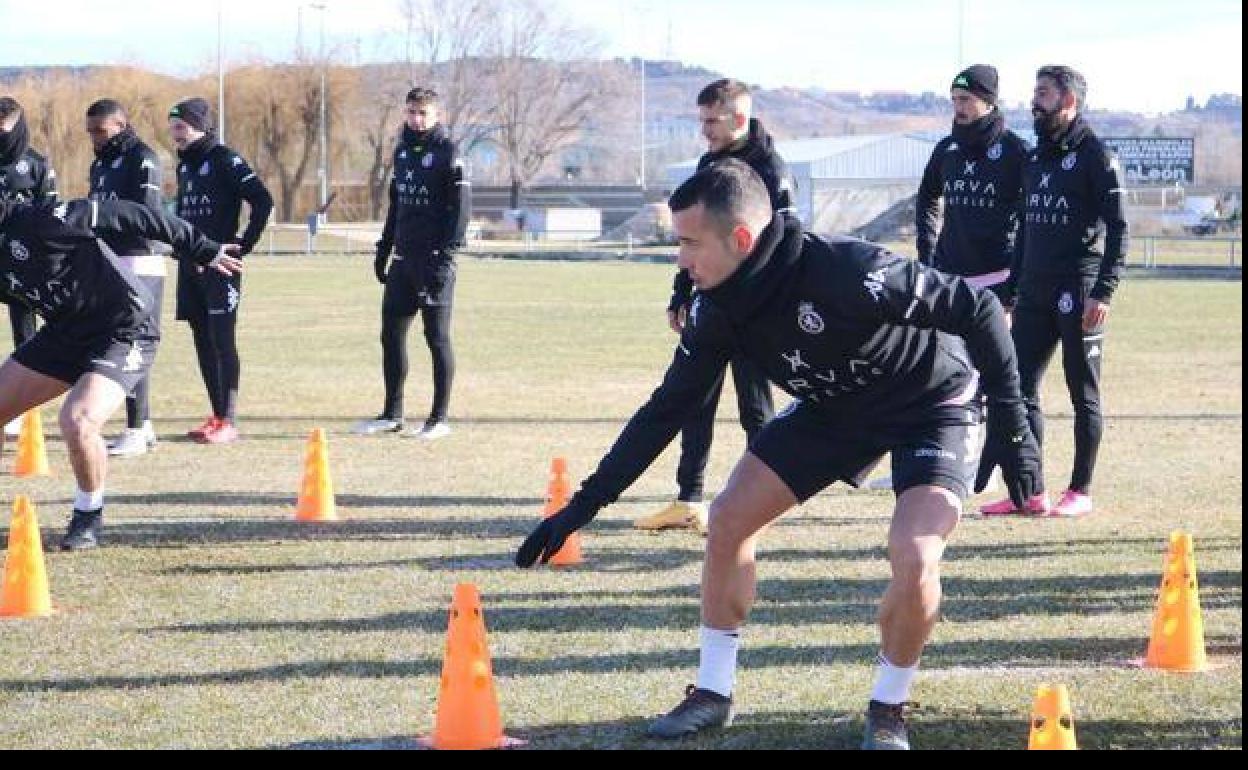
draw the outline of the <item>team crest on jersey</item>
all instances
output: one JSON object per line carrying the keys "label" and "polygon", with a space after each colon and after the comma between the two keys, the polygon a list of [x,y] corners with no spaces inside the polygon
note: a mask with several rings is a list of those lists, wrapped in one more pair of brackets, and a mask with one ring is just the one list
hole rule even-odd
{"label": "team crest on jersey", "polygon": [[988,149],[987,154],[988,159],[995,161],[1001,159],[1003,152],[1003,147],[1001,143],[997,142]]}
{"label": "team crest on jersey", "polygon": [[201,167],[198,172],[200,176],[209,176],[211,169],[211,165],[209,161],[205,161]]}
{"label": "team crest on jersey", "polygon": [[111,165],[111,168],[115,170],[121,168],[123,163],[123,158],[119,157],[120,158],[115,159]]}
{"label": "team crest on jersey", "polygon": [[20,262],[24,262],[29,259],[30,253],[26,246],[19,240],[14,239],[10,241],[10,250],[14,260]]}
{"label": "team crest on jersey", "polygon": [[30,172],[31,168],[29,162],[25,160],[21,160],[16,164],[15,169],[16,173],[21,174],[26,174]]}
{"label": "team crest on jersey", "polygon": [[431,152],[425,154],[422,159],[422,166],[425,168],[432,168],[434,163],[434,154]]}
{"label": "team crest on jersey", "polygon": [[825,322],[815,309],[812,303],[806,302],[800,304],[798,310],[798,324],[802,331],[812,335],[817,335],[823,333],[826,327]]}
{"label": "team crest on jersey", "polygon": [[1067,171],[1071,171],[1076,167],[1077,157],[1073,151],[1064,157],[1061,164],[1063,169]]}
{"label": "team crest on jersey", "polygon": [[1059,299],[1058,306],[1058,311],[1064,315],[1069,315],[1074,310],[1074,301],[1072,293],[1068,292],[1064,292]]}

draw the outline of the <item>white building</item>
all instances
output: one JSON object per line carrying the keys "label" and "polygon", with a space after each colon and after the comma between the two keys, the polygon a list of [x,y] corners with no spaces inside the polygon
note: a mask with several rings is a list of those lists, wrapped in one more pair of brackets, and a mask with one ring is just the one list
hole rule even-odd
{"label": "white building", "polygon": [[[795,195],[800,218],[809,230],[819,233],[845,233],[869,222],[896,204],[916,194],[925,167],[938,139],[916,134],[873,134],[781,141],[776,143],[776,150],[787,163],[796,188]],[[668,166],[667,179],[673,190],[696,170],[697,158]]]}

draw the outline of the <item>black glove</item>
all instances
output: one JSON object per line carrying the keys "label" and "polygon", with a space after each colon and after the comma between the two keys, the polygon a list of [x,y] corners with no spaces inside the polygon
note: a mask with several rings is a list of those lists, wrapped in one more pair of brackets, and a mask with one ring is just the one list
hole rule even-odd
{"label": "black glove", "polygon": [[574,499],[556,514],[543,520],[526,539],[516,553],[515,562],[517,566],[524,568],[530,567],[537,563],[545,564],[561,549],[569,536],[590,522],[594,517],[595,511]]}
{"label": "black glove", "polygon": [[976,493],[982,492],[987,485],[994,468],[1000,466],[1002,470],[1003,480],[1013,503],[1021,510],[1028,500],[1043,490],[1043,476],[1041,452],[1027,421],[1025,410],[1021,404],[1003,404],[994,402],[989,404],[987,436],[980,461],[974,487]]}
{"label": "black glove", "polygon": [[383,286],[386,282],[389,256],[383,251],[379,249],[376,254],[374,262],[374,268],[377,279]]}

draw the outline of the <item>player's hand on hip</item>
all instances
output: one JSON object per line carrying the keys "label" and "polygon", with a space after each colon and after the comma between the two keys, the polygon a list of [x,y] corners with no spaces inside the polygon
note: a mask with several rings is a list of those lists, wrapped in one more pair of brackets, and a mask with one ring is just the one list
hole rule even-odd
{"label": "player's hand on hip", "polygon": [[243,272],[243,260],[237,256],[240,252],[240,246],[236,244],[227,244],[222,246],[217,255],[207,266],[207,267],[227,276]]}
{"label": "player's hand on hip", "polygon": [[676,309],[668,309],[667,316],[669,327],[677,334],[681,334],[685,327],[687,316],[687,307],[683,305]]}
{"label": "player's hand on hip", "polygon": [[1085,305],[1082,320],[1082,328],[1084,332],[1090,332],[1098,329],[1102,327],[1106,321],[1109,314],[1110,304],[1094,299],[1088,299]]}

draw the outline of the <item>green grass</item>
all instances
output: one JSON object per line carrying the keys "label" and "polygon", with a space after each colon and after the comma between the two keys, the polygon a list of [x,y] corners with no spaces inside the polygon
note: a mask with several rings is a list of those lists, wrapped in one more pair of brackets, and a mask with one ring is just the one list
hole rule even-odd
{"label": "green grass", "polygon": [[[90,554],[46,555],[55,599],[65,610],[50,620],[0,622],[0,747],[406,747],[431,729],[450,592],[457,581],[475,581],[483,593],[494,666],[507,730],[539,747],[643,747],[646,720],[674,704],[695,672],[701,539],[691,534],[635,534],[630,522],[672,495],[676,452],[670,451],[585,535],[586,565],[565,572],[510,568],[511,553],[539,516],[550,457],[566,455],[577,478],[586,475],[660,377],[674,343],[663,318],[672,269],[661,265],[539,263],[466,260],[461,267],[455,333],[459,362],[452,437],[430,446],[394,437],[366,439],[345,435],[352,420],[376,413],[381,399],[378,292],[366,258],[255,260],[242,315],[244,442],[210,450],[177,438],[207,411],[186,329],[169,322],[156,373],[155,410],[163,444],[149,457],[113,464],[106,548]],[[1096,493],[1101,510],[1087,521],[964,521],[948,551],[944,613],[924,660],[912,737],[918,748],[1023,748],[1034,687],[1050,680],[1071,685],[1079,742],[1083,747],[1242,747],[1242,304],[1240,283],[1126,282],[1115,302],[1107,351],[1107,430]],[[760,556],[760,590],[741,661],[738,727],[691,745],[736,748],[856,746],[877,643],[874,612],[888,573],[883,548],[892,497],[837,487],[784,518],[766,538]],[[1195,533],[1207,645],[1220,669],[1192,677],[1123,667],[1146,649],[1167,535],[1180,526]],[[290,521],[307,432],[326,426],[343,523],[308,527]],[[33,494],[47,541],[59,536],[73,489],[62,443],[49,436],[54,479],[27,482],[0,475],[5,508],[16,492]],[[1056,364],[1046,385],[1049,485],[1061,488],[1070,460],[1070,411]],[[744,445],[726,394],[707,486],[721,484]],[[429,403],[428,356],[415,329],[407,413],[419,418]]]}

